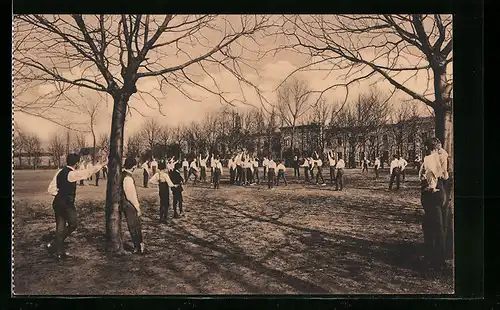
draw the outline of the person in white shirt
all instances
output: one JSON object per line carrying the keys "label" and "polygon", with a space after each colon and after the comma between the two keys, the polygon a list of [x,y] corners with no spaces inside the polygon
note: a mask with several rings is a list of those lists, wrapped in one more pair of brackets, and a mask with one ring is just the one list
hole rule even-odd
{"label": "person in white shirt", "polygon": [[253,183],[253,165],[249,156],[250,155],[247,155],[245,160],[246,176],[246,185],[249,185]]}
{"label": "person in white shirt", "polygon": [[[85,157],[82,157],[82,158],[78,166],[78,169],[82,171],[86,169],[87,165],[87,163]],[[80,185],[83,186],[85,185],[85,182],[88,178],[84,179],[81,179],[80,181]]]}
{"label": "person in white shirt", "polygon": [[214,180],[214,171],[216,163],[216,162],[213,152],[210,157],[210,169],[211,175],[210,180],[210,184],[213,184]]}
{"label": "person in white shirt", "polygon": [[133,171],[136,165],[136,160],[132,157],[128,157],[125,161],[122,176],[122,187],[123,189],[121,201],[121,209],[125,216],[132,241],[134,245],[134,254],[143,254],[145,251],[143,240],[141,225],[141,221],[142,211],[138,199],[135,184],[133,177]]}
{"label": "person in white shirt", "polygon": [[149,181],[149,183],[158,186],[159,190],[160,206],[160,223],[166,223],[168,216],[168,211],[170,207],[170,194],[169,189],[174,188],[175,186],[170,179],[166,165],[164,162],[160,162],[158,166],[159,170]]}
{"label": "person in white shirt", "polygon": [[283,179],[285,186],[287,186],[287,182],[285,174],[286,170],[286,168],[283,162],[283,160],[279,160],[277,165],[278,175],[276,179],[276,186],[279,186],[279,183],[280,179]]}
{"label": "person in white shirt", "polygon": [[316,185],[320,184],[319,183],[319,179],[321,178],[322,182],[322,186],[326,185],[322,173],[322,167],[323,163],[321,159],[317,155],[317,159],[313,161],[313,169],[316,169]]}
{"label": "person in white shirt", "polygon": [[260,184],[259,171],[259,165],[258,158],[253,158],[251,162],[253,166],[253,174],[252,178],[255,185],[255,179],[257,182],[257,184]]}
{"label": "person in white shirt", "polygon": [[337,171],[336,180],[336,191],[340,190],[341,192],[343,189],[343,177],[344,173],[345,163],[343,159],[341,154],[339,154],[339,158],[337,163],[336,166]]}
{"label": "person in white shirt", "polygon": [[309,157],[308,160],[309,169],[310,177],[310,181],[313,182],[314,182],[314,161],[315,159],[313,154],[313,157]]}
{"label": "person in white shirt", "polygon": [[167,172],[171,171],[175,169],[175,164],[179,162],[178,160],[174,160],[175,158],[175,156],[173,156],[169,161],[166,167],[167,171],[168,170]]}
{"label": "person in white shirt", "polygon": [[81,170],[77,169],[80,161],[80,156],[76,154],[69,154],[66,159],[67,165],[56,173],[48,187],[48,193],[54,196],[52,206],[55,214],[56,224],[55,240],[46,245],[49,251],[55,251],[57,258],[63,259],[68,256],[64,249],[64,240],[77,228],[77,213],[75,205],[76,195],[76,182],[87,179],[92,174],[99,170],[107,164],[107,160],[103,160],[94,166],[90,165],[85,169]]}
{"label": "person in white shirt", "polygon": [[309,163],[309,159],[307,158],[302,158],[301,161],[301,166],[304,170],[305,182],[309,182],[309,170],[310,168]]}
{"label": "person in white shirt", "polygon": [[189,163],[187,159],[188,158],[185,158],[182,163],[182,167],[184,175],[184,179],[187,180],[188,175]]}
{"label": "person in white shirt", "polygon": [[194,180],[193,184],[196,184],[197,178],[198,180],[198,175],[199,169],[196,162],[196,158],[195,158],[191,161],[188,176],[185,181],[186,185],[191,175],[194,175]]}
{"label": "person in white shirt", "polygon": [[263,176],[264,180],[266,179],[268,167],[268,161],[267,157],[263,157],[262,165],[263,167]]}
{"label": "person in white shirt", "polygon": [[236,176],[235,180],[236,184],[240,185],[242,184],[243,176],[243,172],[242,161],[243,153],[239,153],[236,157],[235,161],[236,163]]}
{"label": "person in white shirt", "polygon": [[273,186],[275,182],[275,176],[276,164],[271,157],[270,157],[267,164],[268,172],[268,189],[273,189]]}
{"label": "person in white shirt", "polygon": [[214,175],[213,181],[214,185],[214,189],[219,189],[220,187],[220,179],[223,173],[223,169],[222,164],[220,161],[219,157],[217,156],[214,160],[214,171],[213,175]]}
{"label": "person in white shirt", "polygon": [[146,188],[148,187],[149,171],[149,163],[147,160],[142,164],[141,168],[143,169],[143,187]]}
{"label": "person in white shirt", "polygon": [[399,157],[399,165],[401,170],[402,180],[404,183],[405,179],[405,169],[408,164],[408,163],[403,157]]}
{"label": "person in white shirt", "polygon": [[439,146],[435,139],[430,138],[424,143],[428,155],[425,156],[419,172],[419,177],[421,181],[421,203],[424,210],[424,218],[422,226],[423,230],[425,249],[425,258],[430,267],[434,269],[440,269],[445,266],[446,248],[446,215],[442,213],[445,208],[446,194],[442,185],[438,180],[443,176],[444,172],[438,151]]}
{"label": "person in white shirt", "polygon": [[399,190],[400,186],[400,176],[401,168],[398,155],[393,155],[393,160],[391,161],[390,168],[390,177],[389,190],[391,190],[393,184],[395,178],[396,180],[396,189]]}
{"label": "person in white shirt", "polygon": [[416,155],[415,159],[414,160],[414,166],[417,172],[420,171],[421,160],[419,155]]}
{"label": "person in white shirt", "polygon": [[374,169],[376,177],[377,179],[379,176],[380,161],[379,157],[376,157],[375,160],[374,165]]}
{"label": "person in white shirt", "polygon": [[201,153],[199,156],[200,170],[201,168],[200,178],[200,182],[206,182],[206,168],[207,168],[206,164],[208,160],[209,156],[208,153],[205,158],[202,158]]}
{"label": "person in white shirt", "polygon": [[300,178],[300,169],[299,160],[297,156],[294,156],[293,162],[294,174],[294,178]]}
{"label": "person in white shirt", "polygon": [[365,156],[362,163],[362,172],[366,172],[364,171],[368,172],[368,166],[370,162]]}
{"label": "person in white shirt", "polygon": [[329,151],[327,155],[328,155],[328,158],[330,170],[330,181],[332,185],[334,184],[335,176],[335,168],[336,162],[332,151]]}
{"label": "person in white shirt", "polygon": [[153,157],[150,166],[151,164],[152,174],[153,175],[155,175],[158,167],[158,163],[154,157]]}
{"label": "person in white shirt", "polygon": [[232,186],[235,182],[236,166],[235,160],[235,157],[233,155],[228,161],[228,165],[230,176],[230,180],[229,182]]}

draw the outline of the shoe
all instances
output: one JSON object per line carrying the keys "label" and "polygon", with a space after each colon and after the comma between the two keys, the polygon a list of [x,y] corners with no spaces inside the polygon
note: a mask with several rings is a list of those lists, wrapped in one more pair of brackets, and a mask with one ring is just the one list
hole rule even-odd
{"label": "shoe", "polygon": [[180,217],[178,213],[175,213],[173,217],[173,218],[178,219]]}
{"label": "shoe", "polygon": [[326,183],[322,183],[324,184],[321,184],[321,186],[326,186]]}
{"label": "shoe", "polygon": [[47,249],[50,254],[54,254],[56,250],[54,244],[53,246],[52,242],[49,242],[46,246]]}
{"label": "shoe", "polygon": [[145,253],[145,247],[144,243],[140,243],[140,244],[139,248],[134,249],[133,254],[139,254],[141,255]]}
{"label": "shoe", "polygon": [[63,252],[65,253],[56,254],[56,258],[59,260],[62,260],[67,259],[71,257],[69,253],[67,252]]}

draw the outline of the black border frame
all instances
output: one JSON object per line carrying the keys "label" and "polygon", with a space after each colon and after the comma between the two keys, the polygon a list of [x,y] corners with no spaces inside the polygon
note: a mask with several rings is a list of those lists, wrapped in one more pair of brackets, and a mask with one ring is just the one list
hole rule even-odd
{"label": "black border frame", "polygon": [[[454,13],[454,98],[460,103],[454,106],[455,173],[458,177],[455,183],[455,236],[456,266],[455,295],[432,296],[424,295],[365,295],[357,296],[293,295],[205,296],[201,297],[191,296],[149,297],[144,296],[79,298],[75,296],[67,297],[40,297],[10,296],[10,264],[5,264],[3,285],[8,284],[0,292],[8,299],[7,303],[0,302],[9,308],[70,307],[79,308],[95,306],[129,308],[147,307],[172,308],[204,308],[208,306],[215,308],[323,308],[382,307],[392,309],[411,308],[420,309],[441,307],[448,308],[478,308],[486,306],[493,307],[499,303],[495,291],[494,272],[483,273],[483,268],[496,266],[494,259],[488,261],[483,253],[484,249],[483,234],[484,224],[493,225],[494,217],[483,217],[485,197],[484,190],[484,152],[483,65],[484,39],[483,34],[484,2],[471,0],[457,1],[419,0],[408,3],[396,0],[376,1],[349,1],[312,4],[304,1],[268,1],[231,5],[216,1],[188,3],[154,0],[143,6],[130,0],[113,2],[48,0],[43,1],[29,0],[14,0],[13,8],[15,13],[68,13],[73,12],[102,13],[127,12],[139,13],[148,11],[190,13],[199,12],[238,13],[392,13],[401,12]],[[10,263],[10,232],[11,225],[1,225],[5,230],[2,235],[7,244],[2,247],[2,253]],[[11,205],[11,190],[5,181],[0,198]],[[2,219],[10,221],[10,208],[4,207]],[[11,126],[3,131],[11,141]],[[9,173],[1,174],[8,177],[11,185],[11,168],[9,164]],[[11,115],[9,110],[1,115]],[[3,29],[12,29],[7,24]],[[10,159],[1,163],[11,163]]]}

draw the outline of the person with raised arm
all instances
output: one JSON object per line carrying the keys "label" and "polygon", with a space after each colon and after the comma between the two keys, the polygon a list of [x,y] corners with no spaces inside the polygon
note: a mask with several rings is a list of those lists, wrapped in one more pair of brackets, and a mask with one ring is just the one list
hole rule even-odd
{"label": "person with raised arm", "polygon": [[69,154],[66,159],[66,166],[56,172],[48,188],[48,193],[54,197],[52,205],[55,215],[56,225],[55,240],[47,244],[47,248],[51,251],[55,252],[58,259],[65,259],[68,255],[64,248],[64,240],[77,228],[77,213],[75,205],[77,181],[86,180],[89,176],[98,171],[107,164],[107,159],[103,159],[95,165],[88,165],[86,169],[80,170],[78,166],[80,160],[80,156],[76,154]]}
{"label": "person with raised arm", "polygon": [[343,181],[344,175],[345,163],[343,159],[341,154],[339,154],[338,160],[336,166],[337,173],[336,176],[336,191],[340,190],[341,192],[343,189]]}
{"label": "person with raised arm", "polygon": [[159,190],[160,206],[160,223],[166,223],[168,218],[168,211],[170,207],[170,189],[174,190],[172,189],[176,186],[172,182],[169,176],[167,166],[163,161],[158,164],[158,170],[156,174],[152,176],[148,183],[158,186]]}
{"label": "person with raised arm", "polygon": [[330,171],[330,182],[332,186],[335,182],[335,168],[336,162],[333,154],[331,150],[327,152],[328,158],[328,159]]}

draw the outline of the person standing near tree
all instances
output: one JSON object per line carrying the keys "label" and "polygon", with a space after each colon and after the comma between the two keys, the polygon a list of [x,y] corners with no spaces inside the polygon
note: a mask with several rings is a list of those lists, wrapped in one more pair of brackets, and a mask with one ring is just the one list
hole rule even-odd
{"label": "person standing near tree", "polygon": [[453,223],[451,205],[451,193],[452,187],[451,180],[449,176],[448,167],[449,156],[447,152],[442,147],[442,143],[436,136],[434,140],[442,169],[443,173],[438,180],[442,189],[445,194],[445,198],[442,209],[442,214],[444,231],[445,239],[445,256],[451,259],[453,256],[453,229],[452,231]]}
{"label": "person standing near tree", "polygon": [[339,154],[339,158],[337,163],[336,166],[337,171],[336,180],[336,191],[340,190],[341,192],[343,189],[343,179],[344,173],[345,163],[343,159],[341,154]]}
{"label": "person standing near tree", "polygon": [[142,211],[138,200],[133,173],[135,167],[137,163],[134,157],[127,157],[125,160],[121,183],[122,187],[121,210],[125,216],[129,231],[134,247],[133,254],[144,254],[145,250],[142,233],[141,222]]}
{"label": "person standing near tree", "polygon": [[390,168],[390,177],[389,190],[391,190],[393,184],[395,178],[396,180],[396,189],[399,190],[400,186],[400,176],[401,168],[398,155],[393,155],[393,160],[391,161]]}
{"label": "person standing near tree", "polygon": [[374,164],[375,178],[378,178],[379,176],[380,161],[379,157],[376,157],[375,160]]}
{"label": "person standing near tree", "polygon": [[364,171],[368,172],[368,166],[370,161],[365,157],[364,157],[362,165],[362,172],[366,172]]}
{"label": "person standing near tree", "polygon": [[149,171],[149,164],[148,160],[146,160],[141,167],[143,170],[143,187],[146,188],[148,187]]}
{"label": "person standing near tree", "polygon": [[[189,163],[187,159],[188,158],[184,158],[183,162],[182,163],[182,167],[184,175],[184,179],[187,180],[188,176]],[[175,168],[175,165],[174,166]]]}
{"label": "person standing near tree", "polygon": [[439,153],[439,143],[436,139],[430,138],[424,142],[426,150],[426,155],[419,171],[419,178],[421,181],[421,203],[424,210],[424,219],[422,225],[425,248],[425,253],[424,257],[429,269],[439,271],[445,267],[446,250],[445,241],[446,236],[445,227],[445,220],[443,217],[443,206],[445,205],[446,195],[443,184],[439,179],[445,175],[445,170],[442,166]]}
{"label": "person standing near tree", "polygon": [[78,181],[84,180],[107,164],[107,160],[104,160],[94,166],[90,165],[85,169],[77,169],[80,161],[80,156],[76,154],[68,154],[66,161],[66,166],[58,171],[53,178],[48,188],[48,192],[54,197],[52,205],[55,214],[56,224],[55,240],[47,244],[47,247],[50,252],[55,252],[58,259],[65,259],[68,255],[64,248],[64,240],[77,228],[77,213],[75,205],[76,195],[76,185]]}

